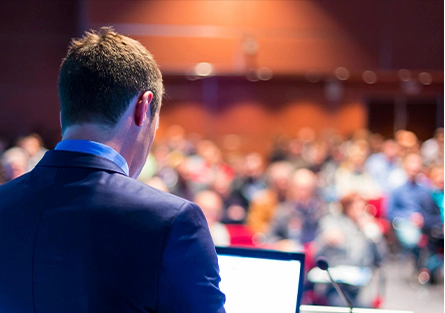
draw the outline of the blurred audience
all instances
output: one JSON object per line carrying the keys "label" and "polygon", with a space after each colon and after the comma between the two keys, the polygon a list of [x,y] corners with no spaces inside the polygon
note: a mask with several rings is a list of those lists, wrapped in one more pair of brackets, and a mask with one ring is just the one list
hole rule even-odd
{"label": "blurred audience", "polygon": [[[332,129],[323,130],[318,137],[310,127],[302,128],[295,136],[278,135],[272,144],[270,154],[264,155],[254,151],[243,154],[240,136],[228,134],[218,142],[204,138],[199,134],[187,134],[182,126],[174,125],[166,129],[164,138],[156,141],[139,178],[143,182],[157,189],[175,194],[198,203],[207,218],[212,237],[216,245],[244,244],[274,249],[306,252],[308,271],[314,265],[316,256],[323,255],[328,257],[331,266],[342,265],[377,267],[386,255],[386,239],[390,245],[392,253],[405,252],[415,260],[417,274],[434,282],[443,269],[444,174],[443,165],[444,129],[438,127],[433,137],[423,142],[411,131],[399,130],[393,138],[385,138],[366,129],[357,130],[350,138],[344,138]],[[46,150],[38,133],[17,139],[15,147],[8,147],[5,140],[0,140],[0,184],[24,174],[36,165]],[[351,298],[357,297],[358,290],[351,288]],[[337,303],[335,299],[329,299],[333,305]]]}

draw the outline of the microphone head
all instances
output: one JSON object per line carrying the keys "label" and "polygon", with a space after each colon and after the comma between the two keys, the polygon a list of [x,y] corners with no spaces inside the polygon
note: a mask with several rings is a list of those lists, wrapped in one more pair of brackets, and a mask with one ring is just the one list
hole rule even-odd
{"label": "microphone head", "polygon": [[316,264],[321,270],[327,270],[329,267],[327,260],[323,257],[321,257],[317,259]]}

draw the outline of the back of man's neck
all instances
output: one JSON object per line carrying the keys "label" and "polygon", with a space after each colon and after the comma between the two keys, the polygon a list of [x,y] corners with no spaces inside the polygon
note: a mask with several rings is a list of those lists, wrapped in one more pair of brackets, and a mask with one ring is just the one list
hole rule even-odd
{"label": "back of man's neck", "polygon": [[106,144],[107,142],[112,141],[115,134],[114,129],[107,128],[100,125],[92,124],[81,124],[77,125],[73,125],[66,128],[63,132],[62,136],[62,140],[87,140],[94,141]]}
{"label": "back of man's neck", "polygon": [[110,128],[106,128],[100,125],[92,124],[81,124],[77,125],[73,125],[66,128],[63,132],[62,136],[62,140],[85,140],[92,141],[104,144],[110,147],[119,152],[121,147],[115,142],[114,138],[116,134],[115,130]]}

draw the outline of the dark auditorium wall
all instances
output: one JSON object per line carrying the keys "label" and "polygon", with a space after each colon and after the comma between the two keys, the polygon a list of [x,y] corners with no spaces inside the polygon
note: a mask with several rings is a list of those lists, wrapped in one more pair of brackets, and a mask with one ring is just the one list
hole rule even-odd
{"label": "dark auditorium wall", "polygon": [[[170,125],[181,124],[188,133],[197,132],[220,143],[227,134],[239,134],[245,151],[255,150],[267,153],[273,138],[279,134],[294,135],[303,127],[312,127],[318,134],[325,128],[334,128],[346,136],[361,128],[368,127],[383,131],[389,137],[398,125],[382,125],[374,107],[378,103],[389,103],[388,108],[393,114],[395,101],[407,105],[419,101],[438,108],[438,115],[443,113],[443,0],[384,0],[362,1],[351,0],[243,1],[182,0],[156,1],[79,0],[75,1],[23,0],[19,1],[0,1],[0,35],[4,44],[0,45],[0,55],[3,71],[0,80],[0,134],[14,135],[30,131],[40,131],[50,146],[58,135],[57,71],[69,39],[80,34],[82,30],[108,25],[139,40],[153,53],[165,76],[166,95],[157,139],[162,139]],[[425,139],[441,121],[435,116],[420,118],[417,114],[403,125],[426,129],[421,139]],[[252,82],[245,78],[250,69],[270,68],[273,73],[271,80]],[[193,67],[200,62],[211,62],[214,72],[210,77],[196,79]],[[379,75],[376,84],[364,84],[362,72],[370,69]],[[340,67],[349,69],[349,77],[343,82],[335,78],[335,71]],[[428,72],[432,78],[431,84],[423,85],[416,81],[421,72]],[[411,74],[411,82],[400,82],[398,69],[408,69]],[[329,99],[329,93],[341,92],[337,99]],[[328,81],[334,81],[334,91],[330,91]]]}
{"label": "dark auditorium wall", "polygon": [[7,0],[0,2],[0,57],[1,63],[0,86],[0,134],[8,139],[13,139],[17,136],[32,131],[39,131],[44,137],[48,145],[52,145],[59,135],[60,131],[58,114],[57,83],[58,70],[62,57],[66,54],[67,44],[70,38],[76,34],[77,20],[77,1],[39,1]]}

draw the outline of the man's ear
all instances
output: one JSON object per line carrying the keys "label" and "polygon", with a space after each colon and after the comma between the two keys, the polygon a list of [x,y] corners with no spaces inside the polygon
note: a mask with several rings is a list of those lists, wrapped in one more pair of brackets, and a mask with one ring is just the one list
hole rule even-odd
{"label": "man's ear", "polygon": [[135,106],[134,119],[136,125],[141,127],[144,121],[147,117],[147,113],[148,111],[153,98],[153,93],[150,91],[145,91],[145,92],[141,94],[138,98]]}

